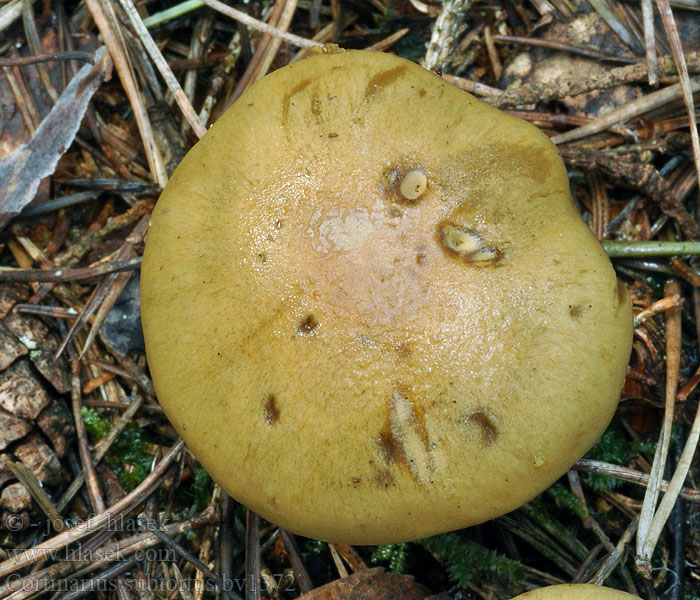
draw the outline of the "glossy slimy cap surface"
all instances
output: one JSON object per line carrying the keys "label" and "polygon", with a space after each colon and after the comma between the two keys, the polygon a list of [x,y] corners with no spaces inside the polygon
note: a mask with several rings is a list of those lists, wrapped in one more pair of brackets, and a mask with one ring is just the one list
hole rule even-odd
{"label": "glossy slimy cap surface", "polygon": [[535,127],[491,108],[411,62],[381,53],[350,51],[315,56],[272,73],[248,90],[196,145],[175,172],[154,212],[142,269],[142,311],[149,363],[159,400],[174,426],[213,477],[235,498],[270,520],[300,534],[329,541],[370,544],[408,540],[478,523],[517,508],[551,484],[598,439],[615,410],[631,347],[632,319],[629,299],[605,254],[574,209],[564,166],[553,145]]}
{"label": "glossy slimy cap surface", "polygon": [[640,600],[637,596],[633,596],[627,593],[612,589],[594,585],[578,584],[567,584],[541,588],[518,596],[512,600]]}

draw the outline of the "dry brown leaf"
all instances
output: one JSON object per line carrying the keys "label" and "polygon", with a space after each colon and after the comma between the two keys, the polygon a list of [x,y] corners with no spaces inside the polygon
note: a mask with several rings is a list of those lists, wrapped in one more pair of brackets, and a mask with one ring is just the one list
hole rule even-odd
{"label": "dry brown leaf", "polygon": [[[359,571],[347,577],[329,583],[300,596],[298,600],[425,600],[432,595],[427,589],[416,583],[411,576],[388,573],[381,568],[373,568]],[[431,596],[437,600],[438,597]]]}
{"label": "dry brown leaf", "polygon": [[71,81],[61,95],[49,114],[43,121],[30,140],[11,154],[0,163],[0,230],[32,200],[42,178],[52,174],[60,157],[64,154],[74,139],[92,96],[110,72],[112,62],[104,48],[99,48],[95,54],[95,65],[85,65]]}

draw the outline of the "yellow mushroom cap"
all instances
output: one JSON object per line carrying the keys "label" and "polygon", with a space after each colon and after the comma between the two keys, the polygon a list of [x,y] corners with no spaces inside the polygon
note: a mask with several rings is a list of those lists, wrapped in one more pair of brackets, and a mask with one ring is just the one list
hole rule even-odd
{"label": "yellow mushroom cap", "polygon": [[370,544],[404,541],[478,523],[521,506],[556,480],[598,439],[615,410],[631,347],[632,321],[630,301],[603,251],[573,207],[565,168],[553,145],[537,128],[493,109],[409,61],[381,53],[350,51],[315,56],[275,71],[250,88],[187,155],[166,187],[154,211],[142,268],[142,313],[149,363],[159,400],[170,420],[203,465],[230,495],[271,521],[302,535],[338,542]]}
{"label": "yellow mushroom cap", "polygon": [[565,584],[541,588],[518,596],[512,600],[641,600],[637,597],[624,592],[596,585],[580,584]]}

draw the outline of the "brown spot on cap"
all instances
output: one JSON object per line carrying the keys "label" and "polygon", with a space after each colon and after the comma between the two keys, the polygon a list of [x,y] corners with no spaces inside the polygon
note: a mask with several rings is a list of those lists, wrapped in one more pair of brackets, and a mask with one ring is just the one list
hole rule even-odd
{"label": "brown spot on cap", "polygon": [[270,394],[267,398],[263,408],[265,424],[269,426],[274,425],[279,419],[280,415],[280,411],[277,405],[276,398],[274,395]]}
{"label": "brown spot on cap", "polygon": [[403,216],[403,212],[399,207],[395,205],[392,205],[387,208],[386,212],[389,217],[396,218]]}
{"label": "brown spot on cap", "polygon": [[583,308],[579,305],[569,305],[569,313],[572,318],[577,319],[581,317],[583,313]]}
{"label": "brown spot on cap", "polygon": [[403,65],[384,71],[379,72],[370,79],[366,86],[364,96],[368,99],[372,98],[378,91],[380,89],[389,85],[406,72],[407,67]]}
{"label": "brown spot on cap", "polygon": [[395,350],[398,356],[403,359],[410,357],[412,353],[412,348],[410,342],[401,342],[395,346]]}
{"label": "brown spot on cap", "polygon": [[308,314],[299,324],[297,330],[299,334],[305,336],[311,336],[320,325],[320,324],[316,318],[313,314]]}
{"label": "brown spot on cap", "polygon": [[483,412],[479,411],[472,414],[468,417],[468,422],[474,423],[480,427],[482,434],[482,442],[484,446],[489,446],[495,442],[498,436],[498,430],[496,426],[489,417]]}
{"label": "brown spot on cap", "polygon": [[514,144],[509,142],[498,144],[488,149],[501,160],[501,164],[513,171],[525,177],[531,178],[537,184],[542,184],[547,181],[556,165],[554,164],[555,157],[548,147],[531,145],[526,152]]}
{"label": "brown spot on cap", "polygon": [[400,440],[397,440],[392,431],[391,422],[387,420],[379,433],[378,444],[384,462],[389,465],[394,463],[403,462],[405,454],[400,442]]}
{"label": "brown spot on cap", "polygon": [[287,121],[291,100],[296,94],[304,90],[312,81],[311,79],[304,79],[294,86],[283,98],[282,121],[285,122]]}
{"label": "brown spot on cap", "polygon": [[387,488],[395,485],[395,481],[393,476],[391,472],[387,469],[375,468],[375,472],[373,480],[375,484],[379,487],[383,488]]}

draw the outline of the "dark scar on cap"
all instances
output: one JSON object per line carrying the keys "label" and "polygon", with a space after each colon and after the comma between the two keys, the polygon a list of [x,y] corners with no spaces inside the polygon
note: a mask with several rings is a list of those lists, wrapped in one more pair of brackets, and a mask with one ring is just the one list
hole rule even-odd
{"label": "dark scar on cap", "polygon": [[267,398],[263,408],[264,412],[264,416],[265,424],[269,426],[274,425],[279,419],[280,415],[280,411],[277,405],[275,396],[271,393]]}
{"label": "dark scar on cap", "polygon": [[472,414],[468,418],[468,422],[474,423],[480,427],[482,434],[482,442],[485,446],[489,446],[495,442],[498,437],[498,430],[496,426],[488,416],[483,412],[477,412]]}
{"label": "dark scar on cap", "polygon": [[308,336],[314,333],[320,324],[316,318],[313,314],[308,314],[299,324],[297,330],[300,335]]}

